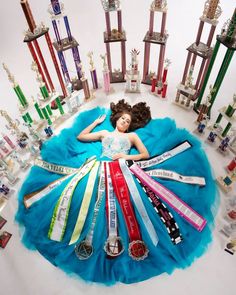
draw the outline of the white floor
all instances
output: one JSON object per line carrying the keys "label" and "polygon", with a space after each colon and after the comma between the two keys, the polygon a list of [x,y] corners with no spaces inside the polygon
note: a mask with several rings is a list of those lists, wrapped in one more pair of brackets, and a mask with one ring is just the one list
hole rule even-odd
{"label": "white floor", "polygon": [[[12,233],[13,235],[6,248],[0,251],[0,259],[1,271],[0,278],[1,294],[14,295],[37,295],[46,294],[44,295],[95,294],[101,292],[104,294],[133,294],[142,294],[147,292],[150,294],[185,294],[198,295],[221,294],[228,295],[235,294],[236,255],[232,256],[226,253],[223,249],[224,245],[223,241],[218,232],[219,225],[215,228],[213,241],[204,255],[193,263],[192,266],[184,270],[177,270],[171,275],[165,274],[137,284],[128,285],[118,284],[112,287],[106,287],[95,284],[88,285],[76,278],[69,277],[60,270],[52,265],[38,253],[27,250],[20,242],[20,234],[18,226],[14,222],[14,216],[17,209],[17,203],[16,196],[13,196],[8,204],[5,208],[2,214],[8,221],[4,229]],[[194,123],[197,115],[192,111],[186,111],[172,104],[172,98],[174,98],[174,93],[168,93],[169,98],[165,99],[158,98],[150,94],[148,86],[142,85],[142,94],[124,94],[123,89],[125,84],[115,84],[113,93],[107,97],[101,89],[96,92],[96,98],[85,105],[82,109],[89,108],[99,105],[104,105],[108,108],[110,102],[125,97],[130,103],[134,103],[142,99],[146,101],[151,107],[153,117],[157,117],[162,118],[168,116],[175,119],[178,127],[184,127],[191,132],[197,127]],[[212,147],[204,144],[204,138],[201,137],[205,150],[212,165],[213,171],[216,177],[225,174],[224,167],[232,160],[233,155],[224,157],[216,151],[216,147]],[[221,193],[221,207],[216,218],[216,223],[220,225],[223,215],[224,203],[226,196]],[[19,187],[21,182],[19,182],[15,188]],[[66,125],[70,124],[68,121]],[[22,174],[22,181],[24,177]]]}

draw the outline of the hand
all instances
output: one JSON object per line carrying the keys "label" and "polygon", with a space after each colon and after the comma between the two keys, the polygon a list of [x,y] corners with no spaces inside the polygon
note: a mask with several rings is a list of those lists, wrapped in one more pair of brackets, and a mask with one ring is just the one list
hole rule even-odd
{"label": "hand", "polygon": [[106,116],[104,113],[103,115],[101,115],[94,121],[97,125],[100,124],[105,120]]}
{"label": "hand", "polygon": [[112,159],[115,160],[117,160],[121,158],[126,159],[126,157],[127,155],[123,153],[118,153],[114,155],[113,155]]}

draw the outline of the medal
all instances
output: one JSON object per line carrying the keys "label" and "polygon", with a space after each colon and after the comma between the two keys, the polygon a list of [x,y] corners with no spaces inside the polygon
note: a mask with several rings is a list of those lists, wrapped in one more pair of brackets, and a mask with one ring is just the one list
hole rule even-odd
{"label": "medal", "polygon": [[131,255],[132,259],[137,261],[144,260],[148,255],[149,250],[147,248],[143,241],[137,240],[133,241],[129,244],[129,246],[128,250],[130,257]]}
{"label": "medal", "polygon": [[78,259],[83,260],[85,260],[89,258],[93,253],[93,248],[92,246],[88,241],[84,240],[82,241],[78,244],[75,247],[75,253],[78,258]]}
{"label": "medal", "polygon": [[122,241],[120,237],[115,237],[113,238],[108,238],[104,246],[104,249],[107,254],[112,257],[116,257],[123,253],[124,249],[123,244],[122,246]]}

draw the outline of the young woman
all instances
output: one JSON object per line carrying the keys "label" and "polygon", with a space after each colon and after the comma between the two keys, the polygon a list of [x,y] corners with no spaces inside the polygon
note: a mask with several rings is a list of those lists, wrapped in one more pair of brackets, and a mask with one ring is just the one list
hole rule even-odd
{"label": "young woman", "polygon": [[[138,103],[132,107],[123,100],[120,100],[117,104],[111,103],[111,109],[112,113],[111,116],[111,120],[112,124],[115,128],[114,132],[110,132],[106,130],[102,130],[97,132],[92,132],[93,129],[104,121],[107,115],[102,115],[80,133],[77,138],[81,141],[88,142],[97,141],[101,141],[103,148],[103,155],[113,160],[123,158],[127,160],[138,160],[145,159],[149,158],[149,154],[145,146],[142,142],[137,134],[129,131],[136,129],[140,127],[144,127],[151,118],[149,107],[147,107],[145,103]],[[129,155],[129,151],[131,147],[135,147],[140,154],[134,155]]]}

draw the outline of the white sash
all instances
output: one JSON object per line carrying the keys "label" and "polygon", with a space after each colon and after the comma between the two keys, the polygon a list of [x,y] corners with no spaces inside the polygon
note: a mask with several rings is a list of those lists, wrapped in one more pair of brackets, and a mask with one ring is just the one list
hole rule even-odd
{"label": "white sash", "polygon": [[185,142],[181,144],[169,151],[165,152],[159,156],[156,156],[151,158],[147,160],[136,161],[135,163],[139,165],[141,168],[145,168],[153,166],[157,164],[159,164],[173,157],[178,154],[182,153],[183,152],[191,147],[191,144],[187,141],[185,141]]}
{"label": "white sash", "polygon": [[50,163],[47,162],[40,159],[35,159],[34,164],[35,165],[44,169],[48,171],[53,172],[58,174],[62,174],[66,175],[70,174],[75,173],[78,171],[78,168],[74,168],[65,166],[58,165]]}
{"label": "white sash", "polygon": [[153,169],[155,170],[151,170],[145,171],[148,175],[152,177],[156,177],[161,178],[174,180],[180,182],[196,185],[205,186],[206,182],[204,177],[186,176],[181,175],[173,171],[161,169]]}

